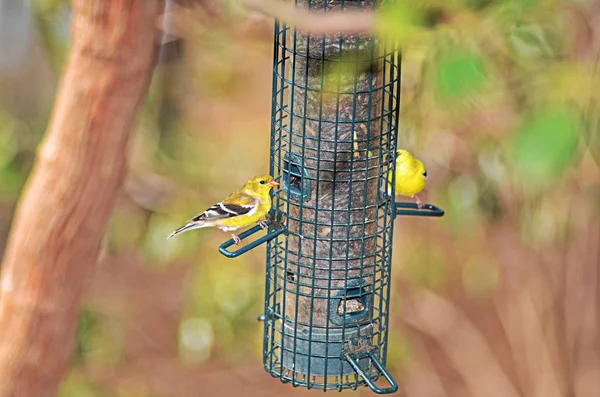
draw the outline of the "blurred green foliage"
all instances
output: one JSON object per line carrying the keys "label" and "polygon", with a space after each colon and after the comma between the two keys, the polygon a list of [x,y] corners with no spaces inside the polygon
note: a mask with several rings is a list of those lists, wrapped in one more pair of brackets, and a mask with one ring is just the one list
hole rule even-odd
{"label": "blurred green foliage", "polygon": [[77,329],[77,340],[75,356],[74,357],[77,362],[81,362],[83,358],[89,351],[89,344],[90,336],[96,326],[97,326],[98,322],[97,316],[93,312],[86,308],[84,308],[80,313],[78,318]]}
{"label": "blurred green foliage", "polygon": [[477,55],[473,53],[455,48],[445,54],[442,54],[437,61],[437,85],[436,89],[441,101],[452,102],[473,94],[485,84],[487,77],[484,64],[481,58]]}
{"label": "blurred green foliage", "polygon": [[580,136],[578,125],[579,117],[565,109],[546,109],[534,114],[530,115],[524,120],[523,124],[517,133],[512,144],[512,153],[517,174],[523,181],[526,186],[545,186],[554,184],[572,162],[577,148]]}

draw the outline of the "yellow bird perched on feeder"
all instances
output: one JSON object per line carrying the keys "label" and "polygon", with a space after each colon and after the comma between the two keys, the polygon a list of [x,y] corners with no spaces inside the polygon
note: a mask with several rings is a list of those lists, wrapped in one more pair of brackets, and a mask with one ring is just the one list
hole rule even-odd
{"label": "yellow bird perched on feeder", "polygon": [[265,228],[266,224],[265,218],[270,210],[272,205],[270,193],[271,189],[280,185],[269,175],[259,175],[251,178],[238,190],[227,197],[222,201],[212,206],[202,213],[192,219],[185,225],[179,228],[169,235],[168,239],[189,230],[198,229],[206,227],[216,227],[226,232],[230,232],[237,246],[241,240],[233,231],[256,223]]}
{"label": "yellow bird perched on feeder", "polygon": [[[422,162],[414,157],[406,150],[398,149],[396,155],[395,186],[395,194],[415,198],[418,208],[422,208],[423,204],[417,196],[424,189],[427,178],[427,172]],[[390,170],[388,177],[388,193],[391,193],[392,171]]]}

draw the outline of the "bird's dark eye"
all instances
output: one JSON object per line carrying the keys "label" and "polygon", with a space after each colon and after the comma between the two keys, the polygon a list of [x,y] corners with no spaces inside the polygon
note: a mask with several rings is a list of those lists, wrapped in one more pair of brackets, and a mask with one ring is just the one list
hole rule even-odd
{"label": "bird's dark eye", "polygon": [[263,185],[267,182],[265,180],[261,180],[259,183],[262,185]]}
{"label": "bird's dark eye", "polygon": [[426,177],[427,177],[427,171],[425,171],[427,170],[423,171],[423,176]]}

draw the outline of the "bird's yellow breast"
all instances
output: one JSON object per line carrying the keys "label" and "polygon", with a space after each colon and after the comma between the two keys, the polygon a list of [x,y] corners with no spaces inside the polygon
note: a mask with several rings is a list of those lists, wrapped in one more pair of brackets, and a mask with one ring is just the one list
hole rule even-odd
{"label": "bird's yellow breast", "polygon": [[[424,188],[426,183],[426,179],[424,174],[425,170],[423,163],[417,159],[413,158],[409,153],[405,152],[397,159],[395,179],[395,192],[397,195],[408,196],[413,196],[421,192]],[[388,176],[388,181],[392,180],[391,170]]]}
{"label": "bird's yellow breast", "polygon": [[395,189],[397,194],[404,196],[412,196],[419,193],[424,189],[425,185],[425,180],[422,174],[396,174],[396,178]]}

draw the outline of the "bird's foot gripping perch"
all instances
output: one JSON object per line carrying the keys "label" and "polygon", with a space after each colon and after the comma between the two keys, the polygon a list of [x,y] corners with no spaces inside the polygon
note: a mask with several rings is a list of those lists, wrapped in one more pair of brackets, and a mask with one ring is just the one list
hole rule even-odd
{"label": "bird's foot gripping perch", "polygon": [[424,203],[419,199],[418,195],[415,194],[413,197],[416,199],[417,208],[419,209],[423,209],[424,207]]}
{"label": "bird's foot gripping perch", "polygon": [[[279,215],[269,216],[267,220],[263,220],[257,223],[257,225],[250,229],[245,231],[238,236],[231,233],[235,237],[223,243],[219,248],[219,252],[223,255],[229,258],[234,258],[267,242],[275,238],[281,234],[288,232],[285,227],[281,222],[281,218],[283,214],[279,213],[277,214]],[[257,239],[246,245],[241,247],[234,251],[230,251],[226,250],[233,245],[238,245],[243,240],[256,233],[270,226],[271,230],[265,235]],[[234,238],[237,237],[237,242]]]}
{"label": "bird's foot gripping perch", "polygon": [[235,246],[236,245],[240,245],[239,244],[241,241],[240,237],[233,233],[230,233],[234,241]]}

